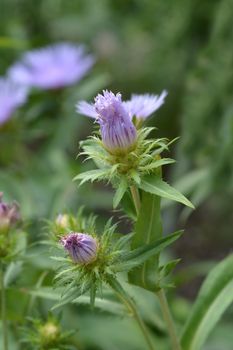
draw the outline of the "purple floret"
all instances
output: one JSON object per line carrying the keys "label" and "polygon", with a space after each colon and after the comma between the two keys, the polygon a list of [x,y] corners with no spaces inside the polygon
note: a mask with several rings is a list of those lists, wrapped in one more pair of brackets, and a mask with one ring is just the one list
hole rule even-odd
{"label": "purple floret", "polygon": [[0,77],[0,125],[5,123],[12,115],[15,111],[15,110],[26,102],[28,93],[28,89],[24,86],[22,86],[16,83],[9,79]]}
{"label": "purple floret", "polygon": [[100,129],[103,143],[110,152],[115,153],[119,153],[127,151],[135,144],[137,137],[137,132],[135,127],[131,120],[129,113],[127,112],[121,99],[121,94],[119,93],[115,94],[110,91],[105,90],[102,95],[98,94],[95,99],[95,104],[90,104],[83,101],[78,104],[77,109],[79,113],[95,118],[100,125]]}
{"label": "purple floret", "polygon": [[130,100],[125,102],[124,101],[124,105],[131,117],[135,116],[138,119],[145,119],[148,117],[158,109],[164,104],[164,101],[167,95],[167,91],[163,91],[160,96],[151,94],[144,94],[140,95],[136,94],[133,94]]}
{"label": "purple floret", "polygon": [[30,51],[24,54],[21,60],[12,66],[8,72],[10,77],[15,81],[28,86],[44,89],[56,89],[75,84],[90,70],[94,62],[93,56],[85,54],[84,46],[79,46],[68,43],[60,43],[39,49]]}
{"label": "purple floret", "polygon": [[84,264],[88,264],[96,259],[98,247],[97,241],[91,236],[87,234],[71,232],[67,235],[63,237],[60,241],[63,246],[68,252],[70,256],[75,263]]}

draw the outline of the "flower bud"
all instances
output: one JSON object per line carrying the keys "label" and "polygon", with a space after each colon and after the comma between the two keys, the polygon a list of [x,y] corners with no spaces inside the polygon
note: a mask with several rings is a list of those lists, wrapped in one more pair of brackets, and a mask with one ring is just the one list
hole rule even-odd
{"label": "flower bud", "polygon": [[69,225],[69,216],[66,214],[59,214],[56,219],[55,222],[58,227],[62,229],[67,229],[67,228]]}
{"label": "flower bud", "polygon": [[51,321],[49,321],[43,325],[40,326],[39,331],[41,337],[41,341],[43,345],[49,345],[53,344],[57,341],[60,334],[60,330],[58,326],[54,323]]}
{"label": "flower bud", "polygon": [[71,232],[67,235],[63,237],[60,241],[63,246],[68,252],[74,262],[80,264],[88,264],[92,262],[96,259],[97,255],[98,245],[97,241],[91,236],[87,234]]}
{"label": "flower bud", "polygon": [[119,154],[126,153],[134,148],[136,142],[137,136],[137,132],[135,127],[131,120],[130,116],[126,109],[125,109],[121,99],[121,93],[114,94],[110,91],[103,91],[103,95],[98,94],[95,100],[95,109],[98,115],[97,120],[100,125],[101,134],[103,143],[110,152],[114,154]]}
{"label": "flower bud", "polygon": [[8,231],[8,229],[20,220],[20,217],[19,208],[16,202],[11,203],[13,204],[8,204],[4,202],[2,202],[2,198],[3,194],[4,193],[0,192],[0,233],[3,232]]}

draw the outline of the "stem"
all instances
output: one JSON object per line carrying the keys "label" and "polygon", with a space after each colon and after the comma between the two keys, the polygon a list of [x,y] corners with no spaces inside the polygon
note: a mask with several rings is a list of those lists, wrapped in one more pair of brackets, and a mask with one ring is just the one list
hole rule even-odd
{"label": "stem", "polygon": [[8,350],[8,345],[7,326],[7,322],[6,303],[6,298],[4,280],[4,268],[2,264],[1,265],[0,281],[1,291],[1,307],[2,321],[2,325],[3,343],[3,350]]}
{"label": "stem", "polygon": [[160,289],[157,293],[157,294],[160,304],[164,320],[167,326],[167,328],[171,341],[173,350],[181,350],[181,348],[176,332],[175,327],[169,308],[167,300],[165,293],[163,289]]}
{"label": "stem", "polygon": [[136,211],[137,215],[139,214],[141,204],[140,202],[140,198],[138,189],[134,186],[130,186],[130,188],[132,196]]}
{"label": "stem", "polygon": [[[175,327],[169,308],[165,293],[163,289],[160,289],[157,293],[165,323],[167,324],[168,331],[171,341],[173,350],[181,350],[181,348],[178,337],[177,336]],[[139,212],[141,204],[140,198],[138,190],[135,186],[131,186],[130,188],[132,196],[136,210],[138,216]],[[134,314],[135,319],[136,319],[136,315]],[[144,327],[146,326],[143,323]],[[137,310],[135,310],[136,312],[137,314]]]}
{"label": "stem", "polygon": [[133,316],[141,330],[143,334],[149,350],[155,350],[154,346],[151,340],[150,336],[146,327],[139,313],[138,312],[135,304],[131,298],[125,291],[117,280],[113,278],[110,278],[108,282],[114,291],[117,295],[123,302],[132,313]]}
{"label": "stem", "polygon": [[130,310],[131,310],[133,315],[139,326],[144,336],[146,343],[147,341],[148,349],[153,350],[154,350],[154,347],[152,343],[149,335],[145,325],[140,315],[139,314],[133,301],[126,301],[125,299],[126,306],[127,304]]}

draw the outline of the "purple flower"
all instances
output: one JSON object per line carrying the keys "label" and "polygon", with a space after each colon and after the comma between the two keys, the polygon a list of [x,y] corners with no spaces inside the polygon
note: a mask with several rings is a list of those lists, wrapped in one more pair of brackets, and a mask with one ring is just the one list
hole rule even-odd
{"label": "purple flower", "polygon": [[7,231],[9,228],[19,221],[21,217],[20,218],[19,208],[16,202],[11,203],[13,204],[8,204],[2,201],[3,192],[0,192],[0,233],[3,232]]}
{"label": "purple flower", "polygon": [[124,101],[124,105],[131,117],[135,116],[138,119],[145,119],[158,109],[164,104],[165,97],[167,96],[167,92],[163,91],[160,96],[151,94],[143,94],[141,95],[133,94],[130,100],[125,102]]}
{"label": "purple flower", "polygon": [[50,46],[25,53],[20,61],[11,67],[9,71],[9,76],[17,82],[29,86],[45,89],[55,89],[74,84],[80,80],[91,68],[94,62],[93,56],[85,54],[84,46],[78,46],[67,43],[61,43]]}
{"label": "purple flower", "polygon": [[12,115],[18,107],[22,105],[26,102],[28,90],[26,87],[19,85],[16,83],[6,78],[4,78],[0,77],[0,125],[5,123]]}
{"label": "purple flower", "polygon": [[96,239],[95,239],[91,236],[87,234],[71,232],[67,235],[63,237],[60,241],[63,246],[68,252],[72,259],[75,263],[84,264],[88,264],[92,262],[96,259],[97,255],[98,245]]}
{"label": "purple flower", "polygon": [[105,90],[102,95],[99,93],[95,99],[95,104],[93,105],[82,101],[78,105],[78,112],[86,115],[96,119],[99,123],[101,132],[102,140],[104,144],[109,151],[114,154],[119,154],[127,152],[133,148],[136,142],[137,136],[137,132],[135,127],[131,120],[129,113],[127,112],[121,99],[121,94],[119,93],[115,94],[110,91]]}

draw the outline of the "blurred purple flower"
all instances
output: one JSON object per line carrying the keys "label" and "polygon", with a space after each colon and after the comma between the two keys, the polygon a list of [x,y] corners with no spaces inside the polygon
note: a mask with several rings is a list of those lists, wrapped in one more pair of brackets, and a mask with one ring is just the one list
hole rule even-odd
{"label": "blurred purple flower", "polygon": [[0,192],[0,234],[2,230],[3,231],[8,230],[10,226],[12,226],[19,221],[20,221],[21,217],[19,211],[19,207],[17,203],[15,202],[11,203],[13,204],[8,204],[2,201],[3,194],[4,193]]}
{"label": "blurred purple flower", "polygon": [[82,114],[95,118],[99,122],[101,131],[102,140],[104,144],[109,151],[113,153],[121,153],[127,151],[135,144],[137,137],[137,132],[135,127],[131,120],[129,114],[125,108],[123,103],[121,99],[121,94],[119,93],[115,94],[110,91],[105,90],[102,95],[99,93],[95,99],[95,104],[90,104],[86,102],[82,101],[77,105],[77,111]]}
{"label": "blurred purple flower", "polygon": [[59,43],[47,47],[27,52],[23,55],[21,60],[12,66],[9,70],[9,76],[15,81],[25,85],[45,89],[55,89],[74,84],[83,78],[83,77],[91,68],[94,62],[93,56],[85,54],[84,46],[79,46],[68,43]]}
{"label": "blurred purple flower", "polygon": [[160,96],[151,94],[144,94],[140,95],[136,94],[133,94],[130,100],[125,102],[123,102],[125,107],[132,118],[134,116],[138,119],[145,119],[162,106],[167,95],[167,91],[163,91]]}
{"label": "blurred purple flower", "polygon": [[88,264],[92,262],[96,259],[97,255],[98,245],[96,239],[95,239],[91,236],[87,234],[71,232],[67,235],[63,237],[62,237],[60,241],[63,246],[68,252],[72,259],[75,263],[84,264]]}
{"label": "blurred purple flower", "polygon": [[0,125],[5,123],[12,115],[17,108],[25,103],[27,98],[28,90],[26,87],[17,84],[9,79],[0,77]]}

